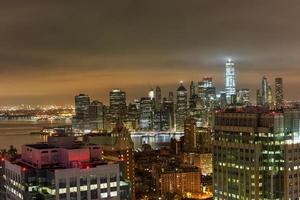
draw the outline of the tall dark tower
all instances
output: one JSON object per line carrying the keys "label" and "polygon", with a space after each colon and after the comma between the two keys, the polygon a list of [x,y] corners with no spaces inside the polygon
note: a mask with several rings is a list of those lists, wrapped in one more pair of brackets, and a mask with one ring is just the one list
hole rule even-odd
{"label": "tall dark tower", "polygon": [[263,102],[262,104],[262,96],[259,89],[258,89],[256,93],[256,105],[258,106],[262,106]]}
{"label": "tall dark tower", "polygon": [[75,118],[79,120],[87,120],[89,116],[89,112],[90,98],[88,95],[82,94],[78,94],[80,95],[75,96],[75,108],[76,116]]}
{"label": "tall dark tower", "polygon": [[191,110],[194,109],[195,109],[196,105],[197,96],[196,93],[196,87],[193,81],[191,81],[190,86],[190,93],[189,106]]}
{"label": "tall dark tower", "polygon": [[281,109],[283,106],[283,79],[281,78],[275,78],[275,105],[277,109]]}
{"label": "tall dark tower", "polygon": [[177,94],[176,111],[176,131],[183,131],[184,129],[184,122],[187,116],[187,91],[185,87],[183,86],[183,82],[180,82],[180,85],[177,90]]}
{"label": "tall dark tower", "polygon": [[158,86],[157,85],[155,92],[155,110],[157,111],[161,110],[162,99],[161,92],[161,88]]}
{"label": "tall dark tower", "polygon": [[113,122],[117,122],[118,119],[124,119],[126,112],[127,107],[126,104],[126,93],[123,91],[119,89],[114,89],[110,92],[109,97],[110,95],[110,112]]}

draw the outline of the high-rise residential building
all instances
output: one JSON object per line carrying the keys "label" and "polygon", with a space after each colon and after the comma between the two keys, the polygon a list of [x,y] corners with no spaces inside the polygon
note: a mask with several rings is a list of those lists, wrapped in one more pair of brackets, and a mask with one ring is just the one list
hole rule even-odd
{"label": "high-rise residential building", "polygon": [[235,71],[234,62],[231,62],[233,61],[229,59],[225,64],[225,89],[226,93],[227,101],[229,104],[231,101],[231,96],[236,94],[236,78]]}
{"label": "high-rise residential building", "polygon": [[269,100],[268,102],[269,98],[268,99],[269,95],[269,86],[268,81],[266,77],[267,76],[263,76],[262,81],[262,88],[261,92],[263,93],[261,93],[262,99],[262,105],[268,107],[269,105]]}
{"label": "high-rise residential building", "polygon": [[300,147],[299,132],[300,110],[271,111],[267,108],[257,107],[237,107],[221,111],[216,111],[215,118],[213,149],[213,169],[214,199],[276,199],[280,200],[287,199],[298,199],[300,192],[299,184],[297,184],[300,171],[299,167]]}
{"label": "high-rise residential building", "polygon": [[19,200],[23,199],[27,200],[32,199],[59,200],[63,199],[67,200],[82,199],[88,200],[109,198],[110,199],[122,199],[121,195],[122,193],[121,189],[124,184],[128,186],[127,191],[130,191],[128,183],[124,182],[121,184],[119,164],[109,164],[103,160],[102,153],[102,148],[98,145],[86,145],[73,141],[74,137],[64,136],[56,136],[51,138],[48,143],[43,143],[23,145],[22,150],[21,158],[12,161],[6,160],[4,165],[5,177],[6,199],[10,199]]}
{"label": "high-rise residential building", "polygon": [[167,197],[169,194],[176,193],[180,195],[181,196],[188,196],[189,198],[194,197],[191,195],[195,195],[195,197],[197,197],[201,196],[201,173],[199,168],[195,167],[181,167],[174,169],[176,168],[159,169],[160,172],[158,172],[159,176],[158,176],[156,181],[157,183],[157,190],[160,191],[161,195],[162,195],[163,199],[172,199]]}
{"label": "high-rise residential building", "polygon": [[98,101],[93,101],[89,106],[89,120],[90,128],[92,131],[96,131],[103,130],[104,128],[104,110],[103,103],[102,103]]}
{"label": "high-rise residential building", "polygon": [[275,105],[277,109],[281,109],[283,106],[283,79],[281,78],[275,78]]}
{"label": "high-rise residential building", "polygon": [[237,102],[239,105],[243,105],[247,106],[250,105],[250,91],[251,90],[245,88],[237,90]]}
{"label": "high-rise residential building", "polygon": [[152,99],[149,97],[142,97],[140,101],[140,120],[139,125],[141,130],[147,131],[152,130],[153,126],[153,112]]}
{"label": "high-rise residential building", "polygon": [[176,131],[178,131],[182,132],[184,129],[184,122],[187,116],[187,111],[188,107],[187,102],[187,91],[185,87],[183,86],[183,82],[180,82],[180,85],[177,90],[176,108],[175,114],[176,118]]}
{"label": "high-rise residential building", "polygon": [[157,85],[155,92],[155,110],[157,111],[161,110],[162,101],[161,88],[158,86]]}
{"label": "high-rise residential building", "polygon": [[90,98],[88,95],[82,94],[78,94],[80,95],[75,96],[75,118],[79,120],[88,120],[89,116],[89,112]]}
{"label": "high-rise residential building", "polygon": [[127,108],[126,103],[126,93],[123,91],[119,89],[113,89],[109,94],[110,106],[110,110],[111,118],[112,122],[116,123],[119,119],[123,120],[125,117]]}

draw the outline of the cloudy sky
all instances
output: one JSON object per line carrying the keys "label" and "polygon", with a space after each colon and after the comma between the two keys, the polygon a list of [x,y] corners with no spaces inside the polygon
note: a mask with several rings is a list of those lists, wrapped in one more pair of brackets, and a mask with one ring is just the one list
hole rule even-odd
{"label": "cloudy sky", "polygon": [[243,1],[239,0],[148,0],[70,1],[4,1],[0,2],[0,105],[24,104],[58,104],[73,103],[73,96],[78,93],[86,93],[97,99],[107,103],[109,89],[120,88],[126,91],[129,100],[145,95],[150,88],[160,84],[164,94],[176,88],[180,80],[184,81],[187,88],[191,80],[197,81],[206,76],[212,76],[216,86],[220,89],[224,88],[224,63],[227,58],[232,58],[236,64],[238,88],[250,88],[255,95],[255,89],[260,87],[261,77],[266,75],[272,85],[276,76],[284,77],[285,97],[291,99],[299,99],[300,95],[300,11],[300,1],[264,0]]}

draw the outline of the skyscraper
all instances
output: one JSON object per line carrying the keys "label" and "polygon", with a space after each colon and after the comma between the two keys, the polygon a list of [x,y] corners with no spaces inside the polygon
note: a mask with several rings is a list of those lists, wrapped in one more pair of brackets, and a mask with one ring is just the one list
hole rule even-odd
{"label": "skyscraper", "polygon": [[155,92],[155,110],[157,111],[161,110],[162,99],[161,92],[161,88],[158,86],[157,85]]}
{"label": "skyscraper", "polygon": [[89,117],[89,116],[90,97],[84,94],[80,94],[76,96],[75,97],[75,115],[72,121],[72,126],[74,131],[78,131],[80,132],[86,130],[90,130]]}
{"label": "skyscraper", "polygon": [[169,100],[170,99],[164,98],[162,106],[162,111],[163,119],[166,119],[165,124],[163,124],[164,130],[167,130],[172,131],[174,128],[175,117],[174,114],[174,102]]}
{"label": "skyscraper", "polygon": [[104,129],[104,111],[103,104],[101,102],[97,101],[93,101],[89,106],[89,121],[91,130],[99,131]]}
{"label": "skyscraper", "polygon": [[214,199],[276,199],[280,200],[287,199],[299,199],[300,188],[296,183],[298,179],[300,171],[298,164],[300,155],[299,134],[300,111],[295,109],[282,112],[278,112],[270,111],[266,108],[256,107],[247,107],[242,109],[228,109],[224,111],[217,111],[215,115],[215,119],[213,149],[213,171],[214,193]]}
{"label": "skyscraper", "polygon": [[87,120],[89,116],[89,112],[90,98],[88,95],[82,94],[78,94],[80,95],[75,96],[75,111],[76,115],[75,118],[79,120]]}
{"label": "skyscraper", "polygon": [[194,96],[196,94],[195,89],[195,85],[193,81],[191,81],[190,86],[190,97]]}
{"label": "skyscraper", "polygon": [[154,99],[155,95],[155,93],[153,89],[151,88],[148,93],[148,97],[152,98],[151,99],[151,100]]}
{"label": "skyscraper", "polygon": [[[98,135],[89,135],[84,138],[88,143],[101,145],[103,153],[107,160],[113,162],[119,162],[121,171],[120,176],[125,178],[126,180],[130,180],[131,186],[131,190],[130,194],[131,198],[129,199],[135,200],[135,175],[134,171],[135,167],[134,160],[134,144],[130,136],[130,132],[129,131],[120,120],[119,120],[111,132],[106,134]],[[127,197],[123,199],[128,199]]]}
{"label": "skyscraper", "polygon": [[123,91],[119,89],[113,89],[110,93],[110,109],[111,119],[114,123],[118,121],[118,119],[119,119],[123,120],[125,117],[127,107],[126,104],[126,93]]}
{"label": "skyscraper", "polygon": [[269,103],[268,98],[269,94],[268,89],[269,91],[269,86],[267,78],[264,76],[263,75],[262,82],[262,94],[261,92],[262,100],[262,105],[264,106],[268,106],[268,101]]}
{"label": "skyscraper", "polygon": [[237,103],[240,105],[246,105],[244,106],[250,105],[250,90],[245,88],[243,89],[241,89],[237,90]]}
{"label": "skyscraper", "polygon": [[279,109],[283,107],[283,79],[281,78],[275,78],[275,105],[277,109]]}
{"label": "skyscraper", "polygon": [[263,105],[262,101],[262,97],[261,93],[259,89],[257,89],[256,94],[256,105],[258,106],[262,106]]}
{"label": "skyscraper", "polygon": [[228,103],[231,103],[231,95],[235,95],[236,93],[236,78],[235,71],[234,62],[230,61],[232,60],[230,58],[225,64],[226,71],[225,72],[225,88],[227,100]]}
{"label": "skyscraper", "polygon": [[170,91],[168,95],[168,100],[174,102],[174,93]]}
{"label": "skyscraper", "polygon": [[183,82],[180,82],[180,85],[177,90],[177,94],[176,111],[176,131],[183,131],[184,129],[184,122],[187,116],[187,91],[185,87],[183,86]]}
{"label": "skyscraper", "polygon": [[197,88],[196,99],[196,105],[194,111],[190,113],[190,116],[194,118],[199,122],[201,122],[202,126],[209,126],[212,118],[212,111],[214,110],[216,103],[216,89],[213,85],[213,82],[211,77],[204,77],[202,81],[198,82]]}
{"label": "skyscraper", "polygon": [[268,106],[271,108],[275,107],[274,106],[273,94],[271,86],[269,84],[268,89]]}
{"label": "skyscraper", "polygon": [[196,91],[196,87],[194,82],[192,81],[191,80],[190,87],[190,92],[189,105],[190,111],[193,112],[193,111],[196,107],[197,96]]}
{"label": "skyscraper", "polygon": [[127,118],[127,122],[126,127],[133,130],[138,130],[139,126],[138,128],[139,116],[140,112],[138,108],[136,103],[131,103],[128,105]]}
{"label": "skyscraper", "polygon": [[147,131],[152,130],[153,126],[153,116],[152,101],[150,97],[142,97],[140,103],[140,123],[139,125],[141,130]]}

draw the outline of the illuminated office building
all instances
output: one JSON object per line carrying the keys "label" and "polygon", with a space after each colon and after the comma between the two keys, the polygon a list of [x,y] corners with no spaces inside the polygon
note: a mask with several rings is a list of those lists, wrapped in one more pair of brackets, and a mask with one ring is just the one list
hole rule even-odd
{"label": "illuminated office building", "polygon": [[246,106],[250,105],[250,90],[248,89],[240,89],[238,90],[237,91],[237,102],[239,105],[243,105]]}
{"label": "illuminated office building", "polygon": [[50,200],[75,200],[84,199],[88,200],[101,199],[122,199],[121,194],[120,170],[118,164],[108,164],[102,158],[102,148],[98,145],[86,145],[73,142],[73,137],[58,137],[47,143],[33,144],[23,145],[22,150],[21,158],[13,161],[5,160],[5,177],[6,199],[21,200],[41,199]]}
{"label": "illuminated office building", "polygon": [[138,130],[139,126],[139,114],[140,116],[139,112],[140,112],[138,108],[138,104],[136,102],[134,103],[130,103],[128,106],[127,117],[126,122],[127,122],[126,124],[129,129],[134,130]]}
{"label": "illuminated office building", "polygon": [[269,84],[268,91],[268,105],[270,109],[273,109],[274,107],[273,92],[271,87]]}
{"label": "illuminated office building", "polygon": [[140,123],[139,121],[140,130],[149,131],[147,130],[152,130],[153,126],[153,108],[152,104],[153,102],[151,98],[149,97],[142,97],[140,101]]}
{"label": "illuminated office building", "polygon": [[125,119],[126,111],[127,111],[126,100],[126,93],[123,91],[119,89],[114,89],[109,93],[110,107],[109,109],[110,113],[112,122],[115,123],[120,119],[122,120]]}
{"label": "illuminated office building", "polygon": [[236,94],[236,78],[235,71],[234,62],[233,62],[229,59],[225,64],[225,90],[227,99],[227,103],[231,104],[231,96]]}
{"label": "illuminated office building", "polygon": [[151,88],[148,93],[148,97],[152,100],[154,99],[155,95],[155,93],[153,89]]}
{"label": "illuminated office building", "polygon": [[299,199],[300,189],[298,184],[298,178],[300,174],[299,162],[300,152],[299,128],[300,116],[300,111],[295,109],[280,111],[271,111],[267,108],[255,107],[250,107],[244,108],[239,107],[215,112],[215,119],[213,149],[213,171],[214,193],[214,199],[218,200],[225,199],[276,199],[280,200],[289,199]]}
{"label": "illuminated office building", "polygon": [[283,107],[283,79],[281,78],[275,78],[275,105],[277,109],[279,109]]}
{"label": "illuminated office building", "polygon": [[262,88],[261,92],[263,93],[261,93],[262,99],[262,105],[266,107],[270,106],[269,105],[269,86],[267,78],[264,76],[263,75],[262,82]]}
{"label": "illuminated office building", "polygon": [[196,94],[195,108],[190,108],[190,116],[196,119],[202,123],[202,126],[210,126],[212,121],[212,114],[214,109],[216,105],[216,89],[213,85],[212,78],[210,77],[204,77],[202,81],[198,82]]}

